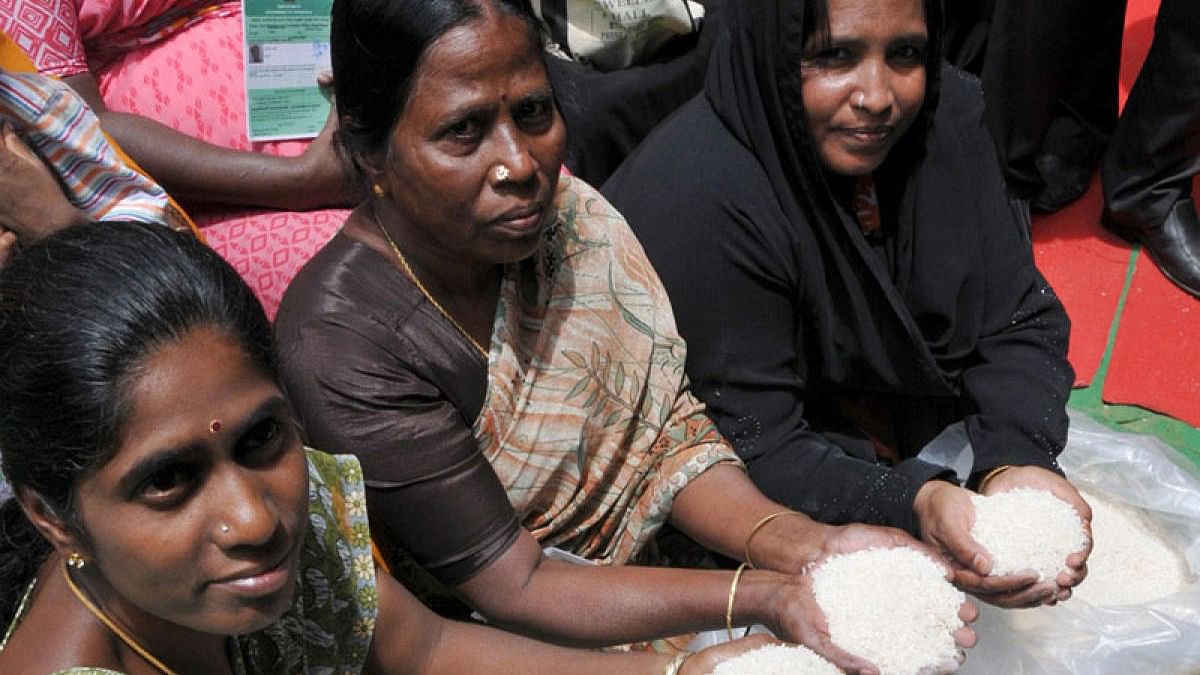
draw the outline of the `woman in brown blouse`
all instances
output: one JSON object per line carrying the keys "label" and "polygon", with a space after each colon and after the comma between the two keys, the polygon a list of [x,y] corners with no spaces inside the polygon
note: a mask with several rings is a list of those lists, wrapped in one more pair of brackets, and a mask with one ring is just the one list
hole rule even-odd
{"label": "woman in brown blouse", "polygon": [[[832,646],[803,568],[827,555],[872,546],[922,546],[899,530],[865,526],[829,527],[783,509],[753,488],[736,456],[686,388],[684,354],[665,292],[623,219],[587,184],[559,174],[565,132],[546,76],[527,2],[337,0],[333,16],[333,60],[343,148],[373,193],[289,289],[277,322],[285,384],[313,445],[356,453],[363,462],[374,535],[395,573],[410,579],[414,562],[492,621],[564,642],[603,645],[638,641],[722,626],[727,622],[764,622],[782,637],[808,644],[847,668],[871,672],[869,664]],[[730,572],[623,566],[646,553],[655,535],[667,522],[711,550],[755,565],[732,594]],[[546,557],[542,546],[554,546],[598,564],[577,565]],[[969,629],[961,630],[960,643],[974,642]]]}

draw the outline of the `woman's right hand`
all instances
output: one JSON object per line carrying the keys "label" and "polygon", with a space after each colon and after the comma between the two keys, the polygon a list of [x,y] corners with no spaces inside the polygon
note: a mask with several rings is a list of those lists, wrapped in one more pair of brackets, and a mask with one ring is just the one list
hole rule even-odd
{"label": "woman's right hand", "polygon": [[679,671],[679,675],[710,675],[720,663],[750,651],[772,644],[780,644],[779,640],[767,634],[760,633],[743,638],[714,645],[700,651],[687,658]]}
{"label": "woman's right hand", "polygon": [[[877,675],[879,669],[868,661],[835,645],[832,641],[825,615],[816,601],[810,569],[783,582],[780,591],[774,594],[776,604],[771,613],[775,618],[770,627],[779,637],[805,645],[851,675]],[[859,525],[835,527],[826,546],[830,555],[843,554],[867,548],[887,548],[902,546],[913,548],[935,560],[947,568],[947,580],[951,578],[949,567],[941,556],[931,548],[913,539],[903,532],[889,528]],[[969,624],[978,618],[978,609],[965,598],[959,609],[959,617],[965,624],[954,632],[955,642],[963,649],[974,646],[977,638]],[[890,545],[879,545],[882,534],[892,534],[898,543]],[[952,672],[957,666],[951,667],[947,663],[946,669],[935,672]],[[813,566],[819,565],[822,560],[816,560]]]}

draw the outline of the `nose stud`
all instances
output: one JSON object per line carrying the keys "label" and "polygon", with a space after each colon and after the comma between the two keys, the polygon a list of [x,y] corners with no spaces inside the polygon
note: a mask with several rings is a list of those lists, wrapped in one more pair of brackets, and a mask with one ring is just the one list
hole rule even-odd
{"label": "nose stud", "polygon": [[230,531],[230,527],[226,524],[222,524],[220,527],[220,531],[224,534],[228,534]]}
{"label": "nose stud", "polygon": [[858,91],[856,97],[851,105],[856,108],[861,110],[865,108],[865,91]]}
{"label": "nose stud", "polygon": [[511,174],[509,168],[503,164],[498,164],[494,170],[494,173],[496,181],[504,181],[508,179]]}

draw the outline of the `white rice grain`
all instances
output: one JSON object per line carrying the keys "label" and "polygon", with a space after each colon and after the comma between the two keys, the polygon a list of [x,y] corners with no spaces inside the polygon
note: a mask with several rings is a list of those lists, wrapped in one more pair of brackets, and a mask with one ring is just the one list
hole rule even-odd
{"label": "white rice grain", "polygon": [[1047,491],[1025,488],[1020,488],[988,496],[973,495],[972,500],[975,510],[975,522],[969,534],[990,553],[993,563],[991,575],[1002,576],[1031,570],[1037,573],[1039,581],[1053,580],[1059,572],[1065,570],[1068,556],[1083,549],[1087,543],[1087,536],[1080,517],[1073,507]]}
{"label": "white rice grain", "polygon": [[1074,590],[1074,596],[1094,605],[1106,606],[1143,604],[1185,590],[1192,581],[1183,555],[1159,535],[1157,527],[1140,511],[1105,499],[1094,494],[1083,493],[1093,511],[1092,528],[1095,546],[1088,560],[1088,577]]}
{"label": "white rice grain", "polygon": [[808,648],[798,645],[768,645],[742,654],[719,664],[710,675],[839,675],[842,671]]}
{"label": "white rice grain", "polygon": [[900,547],[889,549],[868,549],[829,558],[812,573],[815,597],[827,620],[833,643],[845,650],[869,660],[885,675],[913,675],[931,669],[943,669],[956,663],[959,652],[952,633],[964,624],[957,614],[966,597],[947,581],[945,569],[929,557],[913,549]]}

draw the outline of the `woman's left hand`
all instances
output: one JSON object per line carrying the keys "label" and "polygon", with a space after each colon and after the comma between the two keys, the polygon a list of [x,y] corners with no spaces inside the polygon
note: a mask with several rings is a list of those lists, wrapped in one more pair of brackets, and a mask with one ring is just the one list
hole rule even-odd
{"label": "woman's left hand", "polygon": [[1083,549],[1070,555],[1066,561],[1067,569],[1059,573],[1055,581],[1056,588],[1047,605],[1070,598],[1072,588],[1083,581],[1087,573],[1087,560],[1092,549],[1091,508],[1071,483],[1059,474],[1044,468],[1035,466],[1015,466],[993,476],[983,487],[982,494],[991,495],[1019,488],[1025,488],[1048,491],[1073,507],[1081,519],[1087,538],[1087,543]]}

